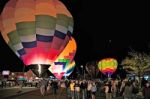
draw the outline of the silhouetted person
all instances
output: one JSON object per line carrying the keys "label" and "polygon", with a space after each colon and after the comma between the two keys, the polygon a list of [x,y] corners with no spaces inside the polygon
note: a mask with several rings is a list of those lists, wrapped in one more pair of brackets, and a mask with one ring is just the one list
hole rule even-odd
{"label": "silhouetted person", "polygon": [[143,90],[144,99],[150,99],[150,84],[148,83],[146,83],[146,85]]}
{"label": "silhouetted person", "polygon": [[55,95],[57,94],[58,84],[56,81],[52,81],[51,85],[52,89],[52,94]]}
{"label": "silhouetted person", "polygon": [[47,86],[47,80],[46,79],[42,79],[40,89],[41,95],[44,96],[45,94],[45,93]]}

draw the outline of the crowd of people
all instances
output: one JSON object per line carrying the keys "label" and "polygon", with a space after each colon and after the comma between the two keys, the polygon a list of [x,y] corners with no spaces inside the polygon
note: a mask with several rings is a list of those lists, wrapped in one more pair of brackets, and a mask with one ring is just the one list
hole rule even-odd
{"label": "crowd of people", "polygon": [[[106,98],[107,99],[111,99],[116,97],[121,96],[125,99],[137,99],[141,98],[146,99],[150,99],[150,82],[145,80],[142,81],[141,88],[139,87],[140,85],[140,83],[136,80],[125,79],[123,80],[109,79],[105,81],[97,80],[52,80],[42,79],[40,82],[40,87],[41,95],[43,96],[47,93],[54,95],[67,95],[68,98],[73,99],[96,99],[96,97],[101,96],[105,96]],[[58,92],[59,89],[59,94]]]}

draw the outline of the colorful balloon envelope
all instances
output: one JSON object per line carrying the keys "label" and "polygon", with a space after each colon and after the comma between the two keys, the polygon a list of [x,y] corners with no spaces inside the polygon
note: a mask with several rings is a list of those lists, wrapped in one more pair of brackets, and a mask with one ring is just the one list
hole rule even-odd
{"label": "colorful balloon envelope", "polygon": [[0,30],[4,39],[6,42],[19,58],[23,61],[26,66],[34,64],[52,64],[57,58],[64,49],[69,41],[73,31],[73,19],[71,15],[65,6],[58,0],[10,0],[5,6],[1,14],[0,19]]}
{"label": "colorful balloon envelope", "polygon": [[75,61],[73,61],[67,66],[66,66],[65,70],[64,68],[65,74],[62,76],[66,77],[70,76],[70,74],[74,71],[75,65]]}
{"label": "colorful balloon envelope", "polygon": [[98,66],[99,70],[105,75],[109,77],[116,71],[118,64],[116,59],[112,58],[104,58],[106,59],[101,59],[103,60],[99,61]]}
{"label": "colorful balloon envelope", "polygon": [[2,26],[1,31],[4,39],[16,53],[23,61],[26,65],[35,64],[41,64],[45,63],[49,64],[51,62],[46,60],[51,60],[51,61],[55,60],[65,47],[67,43],[68,43],[73,30],[73,20],[71,15],[63,4],[58,0],[10,0],[6,5],[1,15],[1,24]]}
{"label": "colorful balloon envelope", "polygon": [[54,63],[53,63],[49,69],[51,73],[52,72],[55,76],[56,78],[61,79],[63,76],[70,75],[74,69],[75,65],[75,61],[74,63],[73,58],[74,58],[76,51],[77,48],[75,40],[71,37],[70,41],[69,42],[63,51],[57,58]]}
{"label": "colorful balloon envelope", "polygon": [[57,79],[61,80],[63,76],[64,77],[69,76],[73,71],[75,67],[75,61],[71,62],[70,64],[66,65],[66,62],[54,62],[54,64],[52,68],[51,69],[52,72]]}

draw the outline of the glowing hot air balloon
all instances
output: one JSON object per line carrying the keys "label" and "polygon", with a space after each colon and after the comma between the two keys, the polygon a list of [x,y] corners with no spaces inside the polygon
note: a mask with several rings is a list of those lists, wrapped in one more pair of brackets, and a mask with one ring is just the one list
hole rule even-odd
{"label": "glowing hot air balloon", "polygon": [[75,61],[72,61],[68,66],[67,65],[65,69],[64,67],[65,74],[62,76],[66,77],[70,75],[74,70],[75,66]]}
{"label": "glowing hot air balloon", "polygon": [[0,19],[0,30],[4,39],[6,42],[19,58],[23,61],[26,66],[30,66],[33,71],[37,76],[41,75],[49,68],[49,64],[51,64],[56,60],[59,55],[64,49],[69,41],[72,33],[73,31],[73,19],[71,15],[65,6],[58,0],[9,0],[7,4],[5,6],[1,14]]}
{"label": "glowing hot air balloon", "polygon": [[75,63],[73,60],[74,57],[76,52],[77,47],[76,44],[75,40],[71,37],[70,41],[69,42],[65,48],[57,58],[54,63],[53,63],[49,69],[55,76],[56,78],[60,79],[64,76],[66,75],[70,75],[74,69]]}
{"label": "glowing hot air balloon", "polygon": [[112,58],[104,58],[106,59],[101,59],[103,60],[99,61],[98,66],[99,70],[104,74],[109,77],[116,71],[117,67],[118,64],[116,59]]}
{"label": "glowing hot air balloon", "polygon": [[73,71],[75,67],[75,61],[74,61],[69,64],[66,62],[54,62],[54,64],[52,68],[51,69],[52,72],[56,78],[60,80],[61,79],[63,78],[61,77],[66,77],[70,75]]}

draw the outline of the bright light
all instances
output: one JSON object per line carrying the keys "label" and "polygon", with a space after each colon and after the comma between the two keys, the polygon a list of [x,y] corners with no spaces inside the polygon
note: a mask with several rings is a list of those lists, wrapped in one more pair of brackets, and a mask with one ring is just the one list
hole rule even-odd
{"label": "bright light", "polygon": [[12,73],[10,74],[14,76],[16,74]]}
{"label": "bright light", "polygon": [[46,60],[45,57],[35,57],[35,59],[34,57],[30,63],[35,64],[50,64],[50,60],[49,62],[47,58]]}
{"label": "bright light", "polygon": [[55,64],[51,69],[53,74],[54,74],[57,79],[61,79],[65,72],[63,70],[63,64],[56,64],[58,65]]}
{"label": "bright light", "polygon": [[3,70],[2,73],[2,75],[9,75],[10,73],[10,71],[8,70]]}
{"label": "bright light", "polygon": [[58,73],[58,75],[62,74],[60,73],[63,72],[63,65],[55,65],[53,68],[53,72],[56,73]]}
{"label": "bright light", "polygon": [[40,75],[41,73],[41,66],[42,65],[38,64],[38,71]]}
{"label": "bright light", "polygon": [[148,80],[149,78],[149,76],[147,75],[143,77],[146,79],[144,80]]}
{"label": "bright light", "polygon": [[28,56],[24,56],[23,59],[23,60],[26,65],[35,64],[51,64],[51,60],[48,59],[48,53],[44,53],[40,52],[37,54],[38,53],[34,53],[37,51],[33,52],[35,51],[31,52],[34,54],[29,54]]}
{"label": "bright light", "polygon": [[35,77],[35,79],[40,79],[37,77]]}

